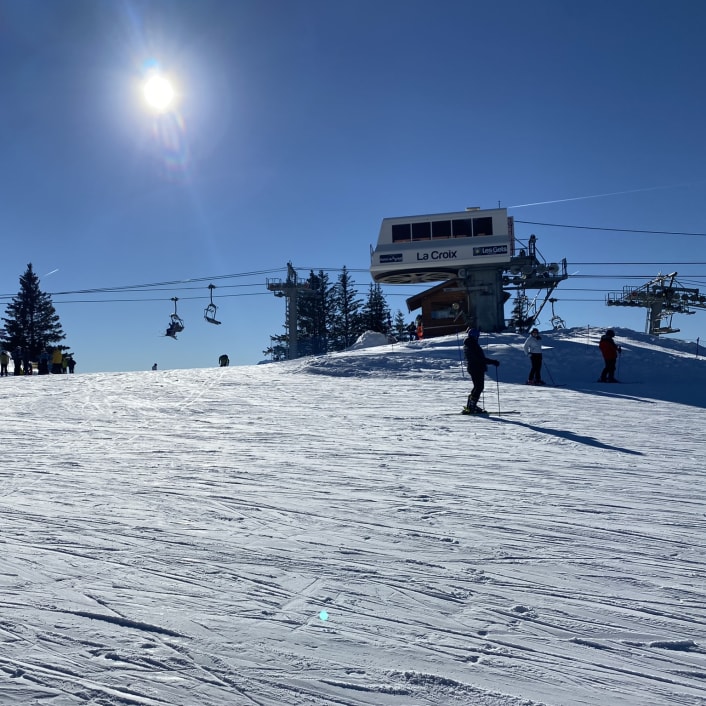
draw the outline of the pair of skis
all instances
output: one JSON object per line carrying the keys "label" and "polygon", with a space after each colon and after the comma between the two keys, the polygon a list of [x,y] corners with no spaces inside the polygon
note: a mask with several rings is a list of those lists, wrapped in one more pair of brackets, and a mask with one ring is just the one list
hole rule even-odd
{"label": "pair of skis", "polygon": [[521,413],[517,410],[501,411],[497,411],[497,412],[485,410],[473,412],[469,412],[465,406],[461,412],[462,416],[477,417],[490,417],[495,416],[516,415]]}

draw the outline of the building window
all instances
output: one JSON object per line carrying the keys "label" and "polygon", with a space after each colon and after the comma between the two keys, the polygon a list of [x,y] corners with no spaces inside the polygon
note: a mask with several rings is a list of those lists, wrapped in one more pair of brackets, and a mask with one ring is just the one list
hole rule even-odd
{"label": "building window", "polygon": [[411,224],[412,230],[412,240],[429,240],[431,237],[431,226],[430,222],[416,222]]}
{"label": "building window", "polygon": [[445,303],[440,303],[431,305],[430,318],[433,320],[453,320],[456,314],[453,309],[451,304]]}
{"label": "building window", "polygon": [[493,226],[492,217],[473,218],[473,236],[487,236],[493,234]]}
{"label": "building window", "polygon": [[428,221],[408,223],[399,223],[391,225],[393,243],[437,239],[493,235],[493,217],[481,217],[479,218],[467,218],[450,220]]}
{"label": "building window", "polygon": [[410,241],[411,237],[411,227],[409,223],[404,224],[392,224],[392,242]]}
{"label": "building window", "polygon": [[443,220],[441,221],[431,221],[432,233],[432,239],[443,238],[451,238],[451,220]]}
{"label": "building window", "polygon": [[473,234],[473,220],[469,218],[465,219],[456,219],[452,221],[453,231],[453,237],[471,237]]}

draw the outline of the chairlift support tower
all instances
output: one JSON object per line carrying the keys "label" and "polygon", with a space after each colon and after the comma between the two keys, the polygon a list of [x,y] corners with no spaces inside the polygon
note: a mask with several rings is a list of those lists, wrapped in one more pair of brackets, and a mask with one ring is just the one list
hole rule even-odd
{"label": "chairlift support tower", "polygon": [[285,281],[277,278],[267,279],[266,284],[268,290],[273,292],[277,297],[286,297],[286,314],[288,347],[287,352],[287,360],[298,358],[298,303],[300,297],[314,295],[318,293],[312,290],[308,282],[299,282],[297,273],[290,260],[287,264],[287,277]]}
{"label": "chairlift support tower", "polygon": [[[689,288],[681,286],[676,280],[677,271],[666,275],[660,274],[649,282],[638,287],[625,286],[621,292],[609,293],[606,298],[606,305],[613,306],[642,307],[647,309],[645,332],[656,336],[666,334],[677,333],[680,329],[671,327],[673,314],[685,314],[690,315],[695,313],[694,309],[706,309],[706,296],[702,295],[697,288]],[[663,324],[663,320],[668,320],[667,325]]]}

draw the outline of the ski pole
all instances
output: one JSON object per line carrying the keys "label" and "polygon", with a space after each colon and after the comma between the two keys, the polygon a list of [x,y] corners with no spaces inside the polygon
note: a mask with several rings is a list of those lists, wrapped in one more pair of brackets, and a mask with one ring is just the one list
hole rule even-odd
{"label": "ski pole", "polygon": [[547,363],[543,363],[545,369],[551,381],[552,385],[556,385],[556,383],[553,377],[549,368],[546,364]]}
{"label": "ski pole", "polygon": [[497,401],[498,407],[498,412],[499,414],[501,410],[500,407],[500,402],[499,383],[498,366],[495,366],[496,386]]}
{"label": "ski pole", "polygon": [[457,346],[459,353],[459,361],[461,368],[462,379],[466,377],[465,376],[464,355],[462,345],[460,339],[459,333],[457,331]]}

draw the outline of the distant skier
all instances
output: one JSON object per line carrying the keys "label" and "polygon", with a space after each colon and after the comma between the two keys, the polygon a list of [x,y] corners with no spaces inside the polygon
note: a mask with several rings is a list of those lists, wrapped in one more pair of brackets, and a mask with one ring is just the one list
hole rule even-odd
{"label": "distant skier", "polygon": [[531,367],[526,384],[535,385],[545,385],[544,381],[541,379],[542,357],[542,348],[541,337],[537,328],[533,328],[529,336],[524,344],[524,353],[529,356],[531,361]]}
{"label": "distant skier", "polygon": [[0,353],[0,376],[8,376],[8,367],[11,357],[7,351],[3,349]]}
{"label": "distant skier", "polygon": [[228,367],[230,362],[229,359],[228,355],[224,354],[223,354],[219,357],[218,361],[220,367]]}
{"label": "distant skier", "polygon": [[499,361],[486,357],[478,341],[480,333],[478,329],[474,328],[470,328],[467,332],[467,336],[464,342],[464,352],[467,363],[467,368],[473,384],[472,390],[468,397],[467,405],[463,410],[463,414],[479,414],[485,411],[478,406],[478,402],[484,389],[484,382],[487,365],[499,366]]}
{"label": "distant skier", "polygon": [[16,376],[22,375],[22,362],[23,352],[21,346],[17,346],[12,353],[13,366],[14,366],[13,374]]}
{"label": "distant skier", "polygon": [[28,349],[23,349],[22,358],[22,366],[24,375],[33,375],[33,368],[32,364],[30,360],[30,353]]}
{"label": "distant skier", "polygon": [[605,363],[598,382],[616,383],[619,382],[615,377],[615,373],[617,360],[621,352],[621,347],[614,342],[615,333],[613,329],[608,329],[604,335],[600,338],[599,347]]}
{"label": "distant skier", "polygon": [[40,354],[38,358],[38,374],[43,375],[49,374],[49,365],[51,358],[51,356],[48,349],[44,349]]}

